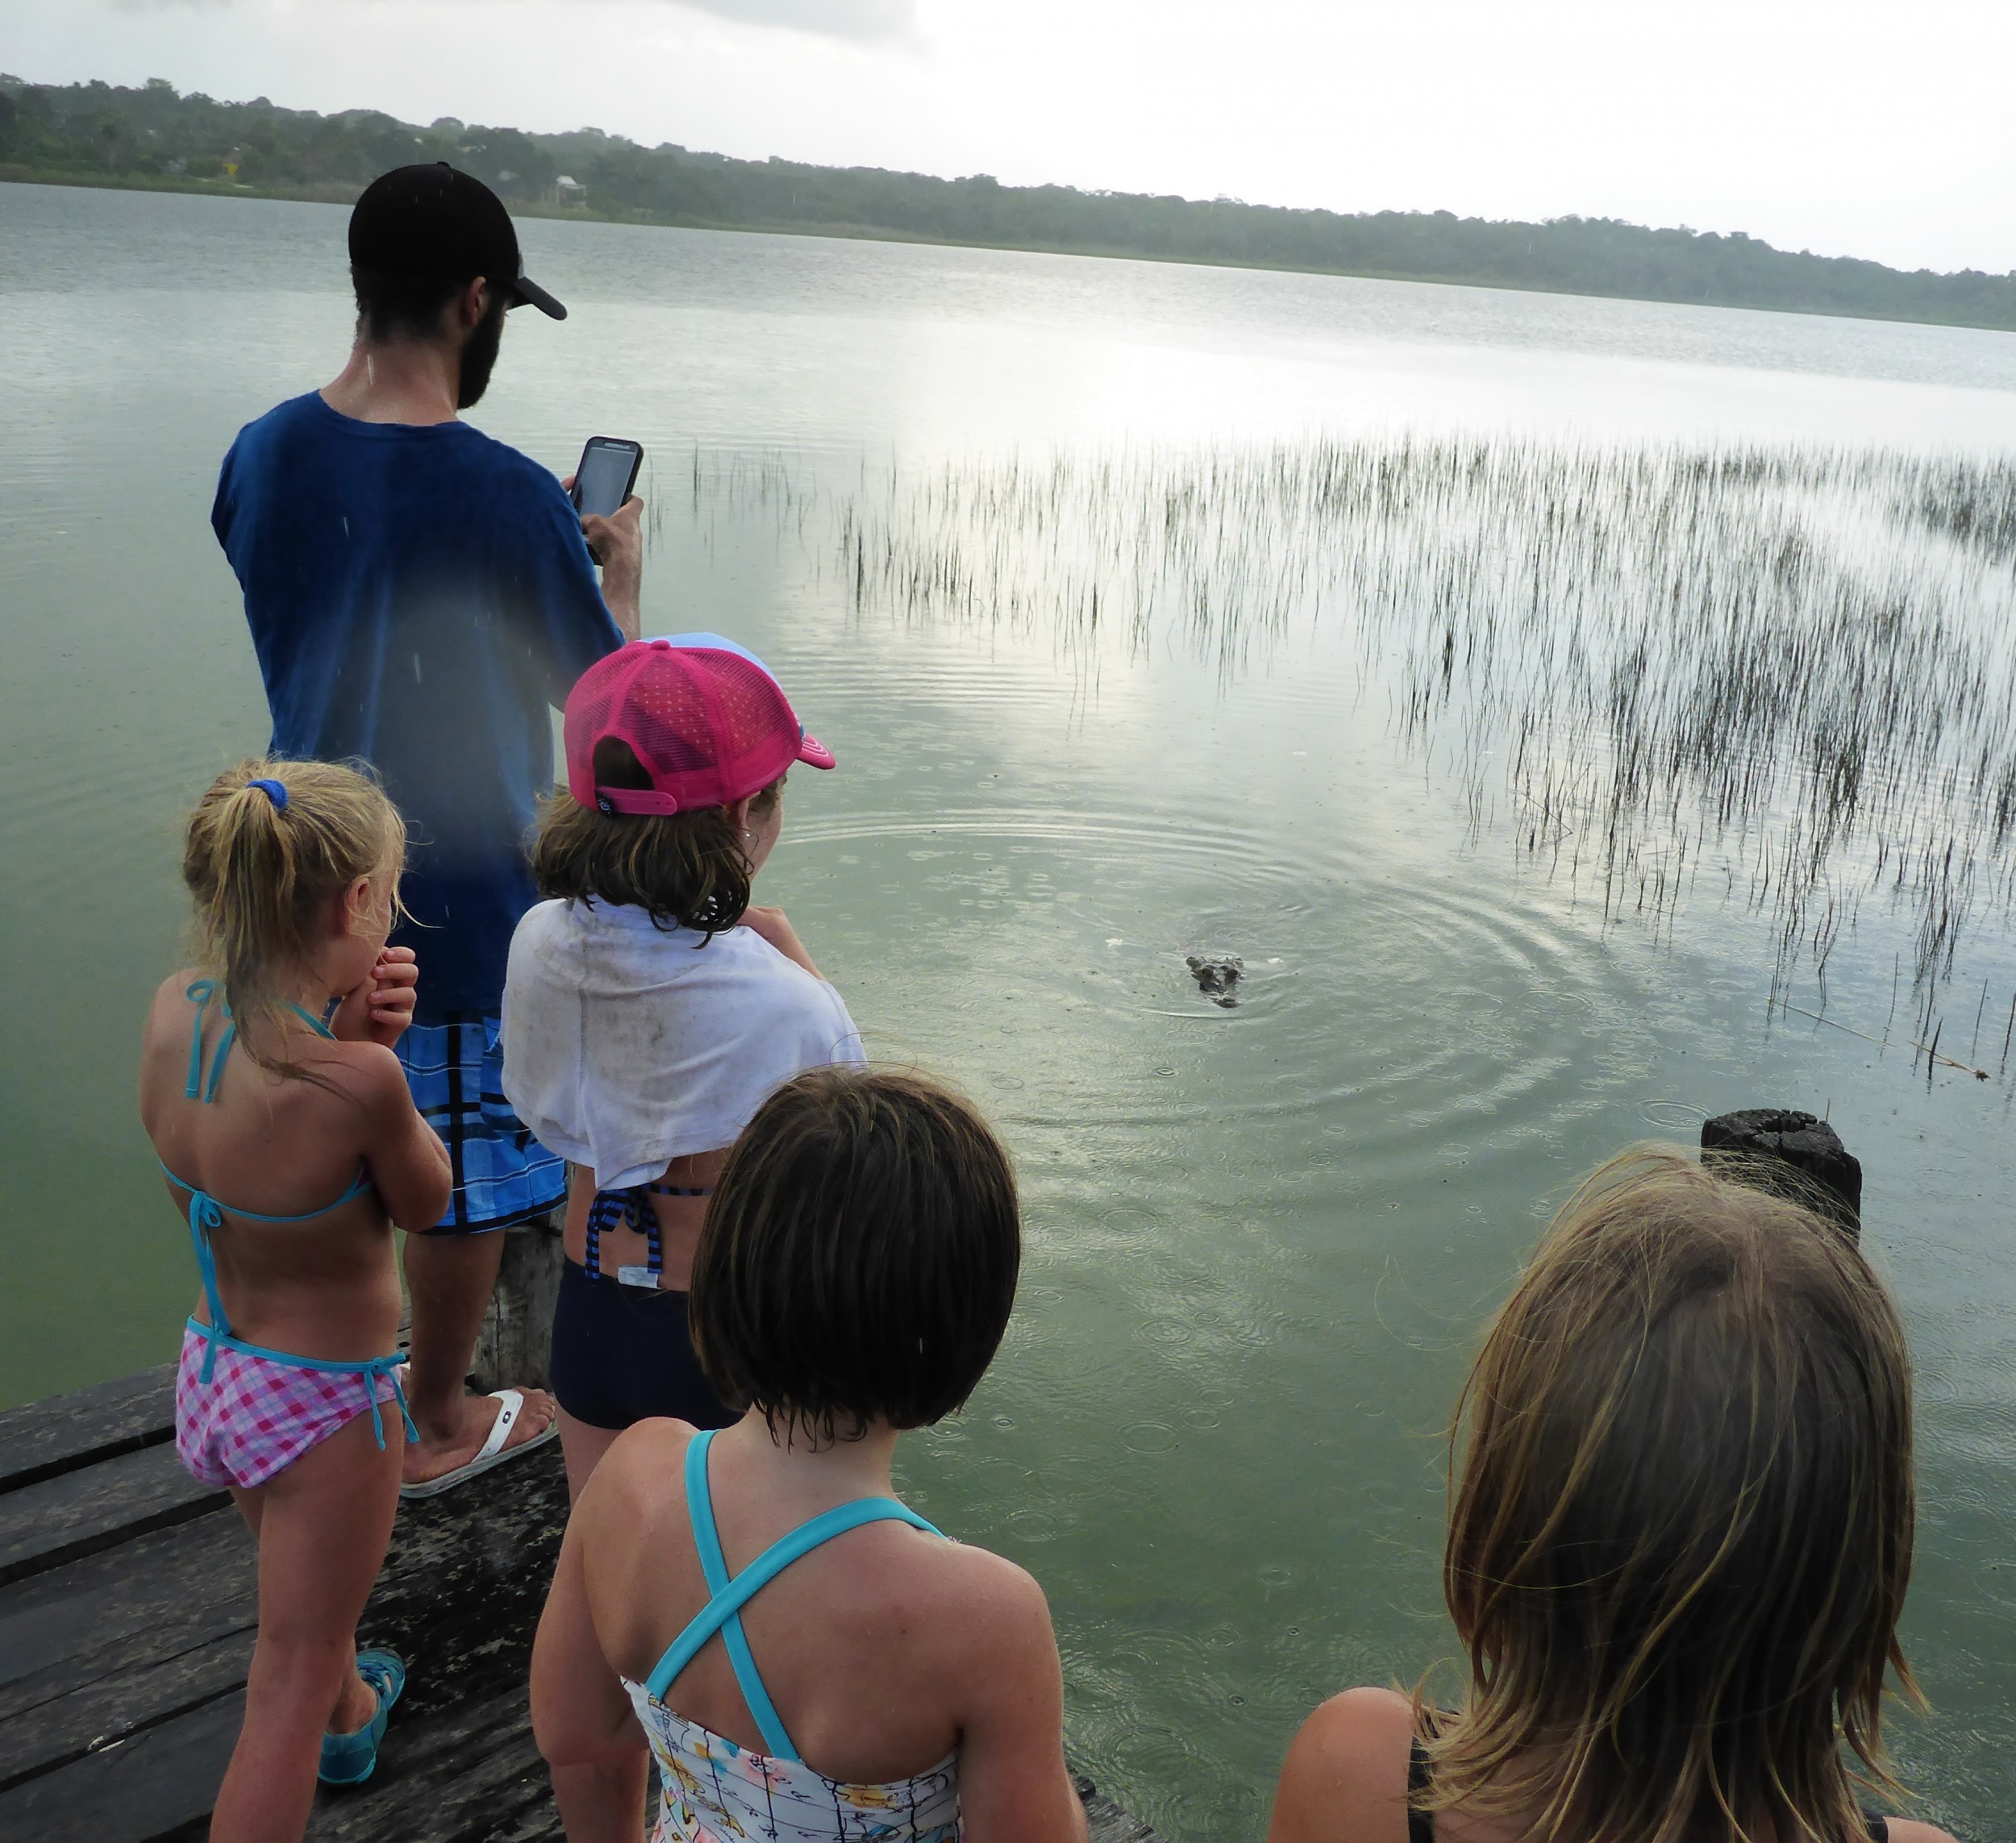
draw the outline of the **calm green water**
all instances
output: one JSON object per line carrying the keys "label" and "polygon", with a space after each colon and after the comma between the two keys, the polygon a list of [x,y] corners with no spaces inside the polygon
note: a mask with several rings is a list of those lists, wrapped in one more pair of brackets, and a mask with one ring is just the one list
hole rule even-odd
{"label": "calm green water", "polygon": [[[1774,892],[1810,813],[1793,773],[1716,835],[1685,799],[1630,824],[1623,880],[1592,874],[1592,811],[1627,752],[1585,723],[1543,722],[1518,779],[1505,740],[1522,695],[1560,695],[1566,649],[1506,601],[1542,513],[1502,508],[1561,453],[1597,456],[1581,549],[1549,564],[1612,599],[1581,639],[1615,679],[1631,582],[1653,580],[1612,494],[1631,455],[1701,452],[2004,456],[2016,450],[2016,339],[1988,334],[1014,255],[533,223],[527,263],[577,310],[564,327],[513,325],[482,425],[564,470],[590,431],[635,435],[652,452],[648,630],[719,626],[764,651],[843,768],[792,788],[785,844],[764,880],[847,995],[875,1053],[950,1073],[985,1103],[1015,1148],[1029,1198],[1030,1261],[1008,1347],[964,1421],[914,1442],[906,1476],[935,1518],[1027,1563],[1049,1590],[1065,1658],[1072,1745],[1097,1779],[1176,1840],[1259,1837],[1281,1749],[1311,1703],[1348,1682],[1414,1677],[1447,1648],[1438,1596],[1442,1427],[1480,1322],[1575,1175],[1624,1143],[1760,1102],[1827,1110],[1868,1167],[1867,1243],[1904,1304],[1920,1375],[1922,1538],[1907,1637],[1936,1712],[1897,1736],[1931,1813],[1977,1837],[2006,1829],[2016,1737],[2016,1268],[2007,1258],[2011,1087],[1998,1067],[2015,976],[1993,838],[1932,755],[1876,754],[1866,829],[1840,842],[1789,923]],[[232,583],[206,522],[216,462],[240,422],[334,372],[348,339],[339,210],[0,185],[0,738],[6,1271],[0,1304],[0,1401],[27,1399],[169,1357],[193,1285],[184,1239],[132,1116],[131,1049],[146,996],[176,951],[176,836],[185,805],[223,762],[263,743],[264,711]],[[1865,492],[1820,472],[1715,489],[1717,581],[1803,543],[1785,620],[1804,619],[1847,577],[1888,593],[1972,676],[1921,682],[1991,754],[2013,585],[2007,564],[1947,545],[1890,506],[1897,460]],[[1501,483],[1400,510],[1309,512],[1291,487],[1323,443],[1361,443],[1346,472],[1473,435],[1497,443]],[[1958,838],[1968,876],[1951,972],[1913,996],[1925,892],[1865,887],[1879,852]],[[1195,950],[1239,953],[1250,974],[1237,1010],[1201,1001],[1181,963]],[[1462,626],[1464,664],[1422,718],[1410,704],[1443,643],[1429,615]],[[1985,1083],[1901,1049],[1922,1011]],[[1764,768],[1786,739],[1757,719],[1710,761]],[[1492,662],[1468,664],[1479,621],[1504,602]],[[1834,916],[1823,1004],[1810,940]],[[1773,994],[1893,1046],[1772,1007]]]}

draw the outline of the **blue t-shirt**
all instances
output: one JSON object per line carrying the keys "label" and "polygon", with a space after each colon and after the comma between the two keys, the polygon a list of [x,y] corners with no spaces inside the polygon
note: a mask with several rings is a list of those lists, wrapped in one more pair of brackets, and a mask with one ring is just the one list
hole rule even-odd
{"label": "blue t-shirt", "polygon": [[419,956],[420,1015],[499,1009],[512,930],[534,901],[524,838],[553,774],[550,712],[589,664],[620,645],[571,504],[551,472],[460,421],[426,426],[365,422],[341,415],[312,393],[284,403],[241,430],[223,465],[211,522],[240,581],[273,718],[272,752],[284,757],[369,760],[406,820],[412,846],[402,896],[413,918],[393,936]]}

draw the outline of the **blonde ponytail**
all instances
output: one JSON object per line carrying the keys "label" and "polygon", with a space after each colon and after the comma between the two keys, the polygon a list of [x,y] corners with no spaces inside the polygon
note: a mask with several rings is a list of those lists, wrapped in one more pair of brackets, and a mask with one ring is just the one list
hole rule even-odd
{"label": "blonde ponytail", "polygon": [[182,877],[195,902],[194,948],[200,962],[219,982],[238,1030],[238,1041],[255,1062],[280,1074],[300,1075],[298,1066],[272,1057],[271,1046],[284,1040],[285,1010],[277,988],[281,975],[314,946],[321,916],[331,898],[361,876],[394,884],[405,860],[404,823],[367,768],[323,763],[247,759],[220,775],[198,803],[185,837]]}

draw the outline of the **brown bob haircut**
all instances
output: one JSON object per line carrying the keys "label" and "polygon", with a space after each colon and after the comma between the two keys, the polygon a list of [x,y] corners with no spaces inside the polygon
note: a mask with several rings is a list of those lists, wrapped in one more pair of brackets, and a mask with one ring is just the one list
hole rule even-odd
{"label": "brown bob haircut", "polygon": [[1427,1806],[1501,1816],[1541,1812],[1532,1833],[1561,1843],[1670,1843],[1706,1834],[1829,1843],[1864,1835],[1841,1744],[1886,1788],[1879,1721],[1886,1667],[1917,1697],[1896,1633],[1910,1571],[1914,1532],[1911,1391],[1904,1335],[1894,1306],[1850,1238],[1797,1202],[1714,1173],[1675,1148],[1628,1151],[1595,1171],[1560,1212],[1489,1334],[1465,1389],[1443,1575],[1447,1603],[1469,1660],[1469,1689],[1454,1716],[1416,1713],[1433,1766]]}
{"label": "brown bob haircut", "polygon": [[1022,1252],[1016,1184],[1006,1152],[972,1105],[920,1075],[835,1065],[803,1073],[774,1092],[733,1146],[709,1207],[692,1274],[690,1311],[694,1345],[707,1376],[727,1403],[761,1407],[773,1431],[801,1429],[816,1444],[859,1437],[876,1421],[903,1429],[929,1425],[964,1405],[1002,1342],[1013,1304]]}
{"label": "brown bob haircut", "polygon": [[[531,851],[534,880],[541,897],[642,906],[658,926],[682,926],[710,935],[737,925],[751,901],[751,866],[726,808],[719,805],[664,816],[607,813],[581,805],[562,788],[546,801],[533,834]],[[650,778],[627,742],[607,737],[594,750],[594,772],[598,785],[648,789]],[[766,817],[781,796],[783,776],[752,797],[752,810]]]}

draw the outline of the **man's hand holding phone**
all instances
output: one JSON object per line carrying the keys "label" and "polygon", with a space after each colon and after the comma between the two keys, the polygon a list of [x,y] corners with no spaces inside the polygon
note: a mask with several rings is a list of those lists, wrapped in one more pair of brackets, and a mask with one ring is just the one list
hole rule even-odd
{"label": "man's hand holding phone", "polygon": [[581,520],[582,531],[593,559],[607,572],[617,568],[627,552],[635,574],[640,574],[642,499],[633,495],[613,513],[608,514],[582,514]]}
{"label": "man's hand holding phone", "polygon": [[585,446],[579,468],[560,483],[580,512],[581,530],[591,555],[603,570],[603,598],[626,639],[635,640],[640,634],[639,601],[642,568],[641,500],[631,491],[643,455],[639,444],[597,436]]}

